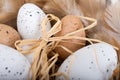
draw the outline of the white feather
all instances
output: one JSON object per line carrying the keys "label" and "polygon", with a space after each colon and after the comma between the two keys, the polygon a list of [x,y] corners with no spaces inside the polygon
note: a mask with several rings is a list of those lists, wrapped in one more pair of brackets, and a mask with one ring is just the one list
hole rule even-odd
{"label": "white feather", "polygon": [[120,32],[120,2],[118,2],[113,5],[109,6],[106,10],[105,14],[105,18],[104,18],[106,23],[112,28],[115,32],[120,33],[119,30]]}

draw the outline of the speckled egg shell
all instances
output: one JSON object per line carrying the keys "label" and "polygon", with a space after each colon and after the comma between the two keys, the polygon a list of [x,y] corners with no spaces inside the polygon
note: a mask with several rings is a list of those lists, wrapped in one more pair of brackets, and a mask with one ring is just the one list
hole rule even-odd
{"label": "speckled egg shell", "polygon": [[20,35],[19,34],[15,29],[10,26],[4,24],[0,24],[0,43],[11,47],[16,47],[14,45],[15,41],[19,40],[20,39]]}
{"label": "speckled egg shell", "polygon": [[[74,15],[68,15],[66,16],[61,19],[62,25],[62,30],[55,35],[56,36],[64,36],[64,35],[75,31],[79,29],[83,28],[83,25],[79,17],[78,17]],[[60,42],[59,45],[61,45],[65,47],[74,52],[79,49],[85,45],[85,40],[70,39],[66,40],[63,40],[68,42]],[[59,53],[59,58],[62,60],[66,59],[70,54],[70,53],[66,51],[62,48],[60,47],[56,47],[55,50],[55,52]],[[73,35],[74,36],[82,37],[85,38],[86,34],[85,36],[85,31],[80,31],[82,32],[79,32]],[[83,43],[81,44],[75,44],[77,43]]]}
{"label": "speckled egg shell", "polygon": [[30,71],[29,72],[30,68],[30,64],[26,58],[20,53],[14,49],[4,45],[0,44],[0,80],[28,80],[28,76],[30,79],[29,75]]}
{"label": "speckled egg shell", "polygon": [[[117,65],[117,54],[113,47],[110,45],[106,43],[95,43],[97,44],[90,45],[78,50],[74,54],[69,56],[62,64],[59,69],[58,72],[61,72],[68,76],[69,79],[72,80],[109,80],[109,79],[112,75],[114,70],[116,69]],[[66,80],[63,76],[59,76],[55,79],[58,80]]]}
{"label": "speckled egg shell", "polygon": [[[25,39],[39,39],[41,36],[41,23],[46,14],[37,6],[35,4],[29,3],[27,3],[23,5],[20,9],[18,13],[17,20],[17,25],[18,31],[24,40]],[[48,23],[47,27],[47,31],[50,30],[50,23]]]}

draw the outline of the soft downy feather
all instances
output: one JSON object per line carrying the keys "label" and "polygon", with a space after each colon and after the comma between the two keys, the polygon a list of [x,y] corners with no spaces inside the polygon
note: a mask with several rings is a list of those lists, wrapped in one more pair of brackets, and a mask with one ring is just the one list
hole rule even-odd
{"label": "soft downy feather", "polygon": [[[79,5],[79,6],[83,12],[84,14],[84,16],[91,17],[96,19],[99,20],[104,19],[102,17],[107,6],[108,8],[109,5],[113,5],[119,0],[77,0]],[[99,21],[98,20],[98,22],[99,22]]]}
{"label": "soft downy feather", "polygon": [[78,2],[80,6],[80,7],[84,13],[84,15],[90,17],[98,19],[102,16],[101,15],[103,12],[106,6],[106,0],[77,0],[80,2]]}
{"label": "soft downy feather", "polygon": [[[24,0],[0,0],[0,23],[3,23],[10,24],[11,26],[15,26],[15,23],[16,19],[14,18],[16,18],[19,7],[24,3]],[[13,24],[13,22],[14,22],[14,23]]]}
{"label": "soft downy feather", "polygon": [[111,30],[112,28],[115,32],[120,33],[120,2],[117,2],[116,4],[109,6],[106,10],[105,14],[105,18],[104,18],[106,23],[111,27]]}
{"label": "soft downy feather", "polygon": [[79,15],[83,15],[83,14],[79,6],[76,2],[75,0],[49,0],[49,2],[44,6],[43,10],[47,13],[52,13],[59,17],[60,18],[61,18],[66,15],[70,14]]}
{"label": "soft downy feather", "polygon": [[40,7],[40,8],[44,8],[42,7],[50,0],[24,0],[25,3],[33,3]]}
{"label": "soft downy feather", "polygon": [[43,10],[47,13],[52,13],[57,15],[58,16],[63,17],[65,15],[71,14],[75,15],[79,15],[79,16],[84,14],[86,16],[93,17],[93,15],[95,19],[96,17],[95,16],[99,14],[100,14],[101,11],[103,11],[106,5],[106,0],[49,0],[49,2],[44,6]]}

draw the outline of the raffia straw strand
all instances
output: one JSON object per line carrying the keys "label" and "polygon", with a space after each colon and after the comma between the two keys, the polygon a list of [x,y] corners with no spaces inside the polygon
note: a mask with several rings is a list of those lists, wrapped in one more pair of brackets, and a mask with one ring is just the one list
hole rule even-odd
{"label": "raffia straw strand", "polygon": [[73,52],[67,48],[61,45],[57,45],[56,47],[60,47],[69,53],[72,54]]}
{"label": "raffia straw strand", "polygon": [[65,79],[66,80],[70,80],[68,76],[64,73],[60,72],[59,72],[52,74],[51,77],[54,76],[61,76],[62,75]]}

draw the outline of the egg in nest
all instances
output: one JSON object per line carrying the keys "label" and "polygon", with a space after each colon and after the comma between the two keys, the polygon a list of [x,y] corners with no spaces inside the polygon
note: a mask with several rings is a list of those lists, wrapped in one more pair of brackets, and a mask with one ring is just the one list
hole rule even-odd
{"label": "egg in nest", "polygon": [[21,39],[19,34],[15,29],[10,26],[4,24],[0,24],[0,43],[11,47],[16,47],[14,45],[15,41],[20,40]]}
{"label": "egg in nest", "polygon": [[[62,24],[62,28],[61,31],[54,35],[57,37],[62,36],[64,36],[66,34],[70,33],[83,28],[83,25],[80,18],[78,16],[72,15],[68,15],[64,17],[61,19]],[[66,42],[60,42],[59,45],[61,45],[67,48],[73,52],[77,50],[85,45],[85,41],[83,40],[71,39],[67,39],[69,40],[63,40]],[[71,54],[65,50],[64,49],[60,47],[56,47],[54,51],[58,53],[59,53],[59,57],[62,61],[63,60],[69,56]],[[84,30],[80,32],[74,34],[73,36],[81,37],[85,38],[86,35]]]}

